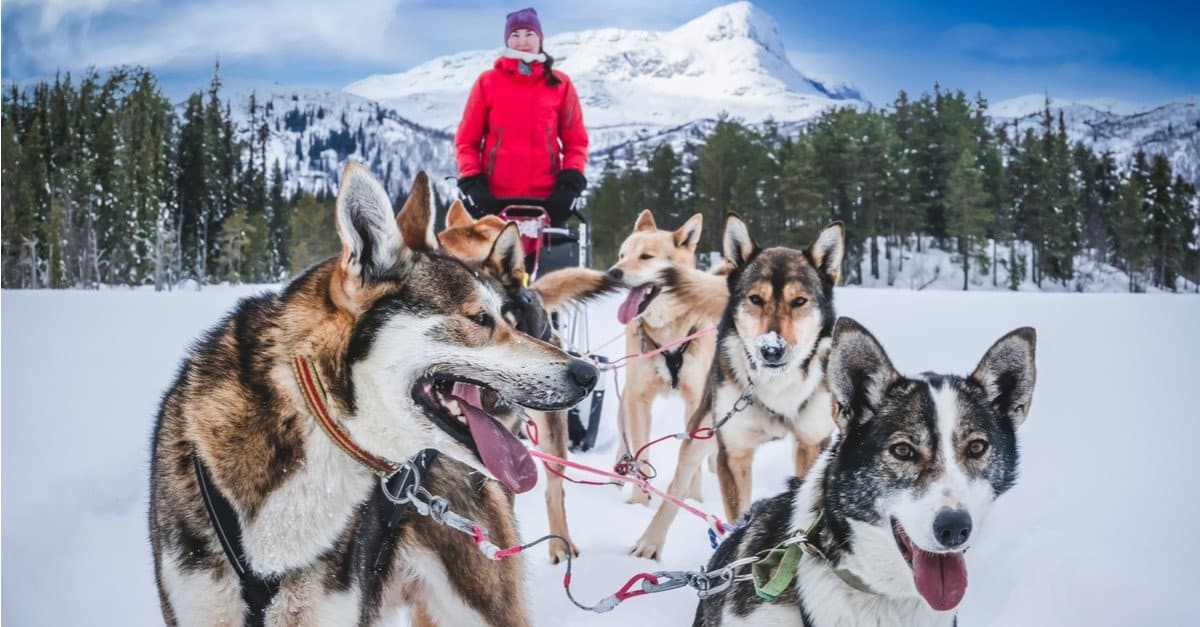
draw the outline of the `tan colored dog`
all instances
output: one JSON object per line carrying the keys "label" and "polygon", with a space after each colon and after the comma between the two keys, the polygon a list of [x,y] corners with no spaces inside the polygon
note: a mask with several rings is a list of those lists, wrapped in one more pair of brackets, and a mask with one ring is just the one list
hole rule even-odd
{"label": "tan colored dog", "polygon": [[[478,270],[503,284],[507,298],[517,306],[506,307],[505,314],[509,322],[522,331],[535,335],[542,329],[549,330],[545,312],[556,310],[570,303],[577,303],[616,289],[619,285],[603,273],[585,268],[567,268],[543,275],[526,290],[521,289],[525,284],[524,268],[518,261],[509,272],[494,264],[481,264]],[[487,258],[500,243],[500,238],[507,230],[516,233],[516,227],[491,214],[476,221],[469,215],[460,201],[456,200],[447,212],[446,229],[437,235],[443,249],[474,266],[476,261]],[[547,453],[566,458],[568,445],[566,412],[528,412],[536,423],[540,437],[538,447]],[[546,483],[545,496],[550,532],[571,541],[565,510],[565,494],[562,478],[554,473],[545,473]],[[566,548],[556,541],[549,544],[551,562],[556,563],[566,558]],[[509,415],[506,423],[515,430],[520,426],[516,413]],[[576,557],[580,553],[572,541],[571,550]],[[524,259],[524,253],[520,250],[517,260]],[[530,293],[536,296],[536,302],[531,302]],[[562,473],[561,464],[554,468]],[[517,238],[514,246],[521,247]]]}
{"label": "tan colored dog", "polygon": [[[688,417],[687,431],[711,425],[731,414],[731,419],[720,428],[714,440],[684,440],[680,446],[678,467],[667,492],[680,498],[695,483],[702,461],[717,451],[717,470],[728,521],[736,520],[750,505],[751,471],[754,454],[763,443],[789,435],[795,439],[795,475],[803,476],[816,459],[833,426],[831,400],[824,376],[835,318],[832,298],[844,251],[844,232],[841,223],[829,224],[808,249],[758,248],[740,217],[729,216],[723,236],[724,255],[731,270],[727,286],[732,289],[716,339],[719,350],[712,362],[700,407]],[[699,315],[716,313],[718,300],[713,298],[714,281],[686,273],[668,272],[663,276],[664,291],[696,306]],[[637,556],[658,559],[678,507],[664,501],[632,552]],[[740,412],[731,413],[743,395],[748,403]]]}
{"label": "tan colored dog", "polygon": [[[629,295],[619,308],[618,317],[625,326],[626,354],[643,353],[674,342],[717,323],[721,312],[694,308],[689,301],[663,292],[660,282],[661,274],[673,271],[711,276],[696,270],[695,250],[702,230],[702,214],[695,214],[675,231],[659,230],[651,212],[645,209],[638,217],[633,232],[621,245],[618,262],[608,271],[611,277],[630,287]],[[699,406],[715,347],[715,334],[707,334],[654,356],[631,361],[626,370],[618,423],[622,435],[617,461],[635,452],[649,440],[652,419],[651,410],[655,398],[676,392],[684,399],[685,416],[690,416]],[[700,478],[697,474],[687,494],[692,498],[701,499]],[[648,504],[649,497],[636,489],[629,498],[630,503]],[[718,287],[714,298],[724,302],[723,288]],[[713,277],[720,285],[724,279]]]}

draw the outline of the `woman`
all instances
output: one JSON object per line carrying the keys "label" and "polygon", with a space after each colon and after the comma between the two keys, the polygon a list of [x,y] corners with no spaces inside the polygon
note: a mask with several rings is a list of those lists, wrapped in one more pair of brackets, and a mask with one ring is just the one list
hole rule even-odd
{"label": "woman", "polygon": [[507,14],[505,30],[506,48],[490,70],[483,72],[473,86],[455,139],[459,173],[459,186],[476,217],[496,213],[509,204],[539,204],[545,207],[554,226],[565,226],[575,200],[586,187],[585,170],[588,141],[578,97],[570,80],[562,71],[553,70],[553,60],[542,48],[542,30],[536,11],[531,7]]}

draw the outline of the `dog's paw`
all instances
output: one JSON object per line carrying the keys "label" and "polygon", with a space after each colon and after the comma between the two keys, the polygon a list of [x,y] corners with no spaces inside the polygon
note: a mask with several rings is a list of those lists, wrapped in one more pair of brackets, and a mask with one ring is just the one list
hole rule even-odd
{"label": "dog's paw", "polygon": [[649,506],[650,502],[650,495],[639,489],[635,488],[626,500],[626,504]]}
{"label": "dog's paw", "polygon": [[556,541],[549,542],[549,555],[551,564],[556,565],[567,560],[569,550],[571,557],[575,558],[579,557],[580,553],[579,549],[569,537],[566,538],[569,546],[564,546],[562,542]]}
{"label": "dog's paw", "polygon": [[658,561],[661,559],[663,543],[661,539],[654,539],[643,535],[634,547],[629,553],[634,556]]}

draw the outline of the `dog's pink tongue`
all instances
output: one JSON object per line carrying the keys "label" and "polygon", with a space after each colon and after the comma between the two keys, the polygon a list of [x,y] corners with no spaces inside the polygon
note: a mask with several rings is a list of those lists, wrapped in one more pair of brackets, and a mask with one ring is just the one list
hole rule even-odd
{"label": "dog's pink tongue", "polygon": [[934,553],[924,551],[910,544],[913,554],[913,569],[916,586],[918,591],[934,610],[941,611],[951,610],[959,604],[965,593],[968,581],[966,567],[963,553]]}
{"label": "dog's pink tongue", "polygon": [[628,324],[632,319],[638,315],[638,310],[645,296],[648,287],[644,285],[630,289],[627,297],[618,308],[618,319],[621,324]]}
{"label": "dog's pink tongue", "polygon": [[507,429],[483,410],[479,387],[471,384],[456,383],[451,394],[458,399],[480,457],[484,464],[493,475],[513,492],[522,493],[533,488],[538,480],[536,466],[524,445]]}

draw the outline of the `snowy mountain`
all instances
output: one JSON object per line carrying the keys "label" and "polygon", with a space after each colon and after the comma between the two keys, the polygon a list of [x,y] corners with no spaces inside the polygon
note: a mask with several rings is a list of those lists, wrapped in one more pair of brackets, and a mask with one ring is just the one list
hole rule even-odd
{"label": "snowy mountain", "polygon": [[[1139,149],[1150,155],[1163,154],[1167,156],[1175,172],[1194,184],[1200,184],[1200,96],[1190,96],[1153,106],[1138,106],[1113,100],[1091,101],[1049,100],[1049,107],[1055,123],[1061,111],[1068,135],[1072,141],[1081,141],[1098,152],[1111,151],[1119,164],[1127,163]],[[1041,95],[1028,95],[997,103],[989,107],[989,112],[995,124],[1005,126],[1011,137],[1013,129],[1022,134],[1029,128],[1038,129],[1042,124],[1046,97]]]}
{"label": "snowy mountain", "polygon": [[[788,133],[832,106],[867,106],[853,86],[815,79],[789,63],[774,19],[747,1],[717,8],[670,31],[603,29],[551,36],[545,46],[575,83],[584,104],[593,157],[591,167],[599,169],[606,154],[666,142],[680,148],[688,137],[707,134],[723,111],[754,125],[773,118]],[[266,112],[271,131],[268,164],[279,157],[291,190],[335,189],[339,170],[347,158],[359,159],[384,179],[393,195],[407,188],[416,169],[427,169],[443,193],[452,193],[455,168],[452,137],[468,93],[478,74],[491,66],[500,49],[464,52],[440,57],[401,73],[371,76],[348,86],[344,91],[271,85],[254,89]],[[1100,151],[1111,150],[1119,163],[1126,163],[1138,149],[1168,155],[1177,173],[1200,186],[1200,104],[1195,96],[1148,107],[1106,98],[1080,101],[1051,100],[1053,115],[1062,110],[1070,136]],[[996,103],[988,111],[997,124],[1020,131],[1040,124],[1044,97],[1037,94]],[[234,109],[245,122],[250,87],[236,91]],[[249,137],[249,124],[241,125]]]}
{"label": "snowy mountain", "polygon": [[248,109],[252,92],[260,108],[259,124],[265,121],[270,130],[266,153],[268,169],[277,161],[284,172],[288,193],[300,190],[315,192],[325,189],[336,190],[338,175],[348,158],[361,162],[380,178],[393,197],[406,192],[418,169],[426,169],[439,184],[440,190],[448,193],[451,186],[441,179],[455,172],[452,135],[414,123],[380,104],[338,90],[302,89],[275,84],[266,87],[236,91],[233,96],[235,124],[246,139],[256,136]]}
{"label": "snowy mountain", "polygon": [[[830,106],[857,102],[860,96],[852,87],[829,85],[810,78],[789,63],[775,20],[749,2],[738,2],[713,10],[673,30],[666,32],[608,29],[559,34],[546,39],[545,49],[556,58],[555,66],[570,75],[580,95],[594,150],[600,151],[634,137],[647,136],[700,119],[713,118],[725,110],[753,123],[772,117],[780,121],[808,120]],[[435,59],[398,74],[372,76],[347,86],[346,91],[379,102],[420,123],[453,133],[472,84],[481,72],[491,67],[500,48],[465,52]]]}

